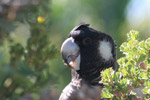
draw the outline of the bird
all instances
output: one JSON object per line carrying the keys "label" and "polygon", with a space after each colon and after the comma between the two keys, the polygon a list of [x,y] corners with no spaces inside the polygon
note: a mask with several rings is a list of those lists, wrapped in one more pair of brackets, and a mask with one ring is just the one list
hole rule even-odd
{"label": "bird", "polygon": [[[71,70],[72,78],[70,83],[63,89],[61,94],[59,98],[59,100],[100,100],[100,96],[99,99],[92,99],[101,93],[101,90],[98,90],[103,88],[103,84],[98,83],[101,79],[101,77],[100,72],[106,69],[112,67],[115,71],[116,67],[116,45],[114,39],[108,34],[97,30],[91,27],[90,28],[90,24],[82,23],[80,23],[71,30],[67,39],[62,43],[61,50],[60,50],[64,64],[70,68]],[[94,94],[94,96],[89,97],[90,95],[88,94],[92,91]],[[96,90],[95,94],[94,92],[93,91],[95,91]]]}

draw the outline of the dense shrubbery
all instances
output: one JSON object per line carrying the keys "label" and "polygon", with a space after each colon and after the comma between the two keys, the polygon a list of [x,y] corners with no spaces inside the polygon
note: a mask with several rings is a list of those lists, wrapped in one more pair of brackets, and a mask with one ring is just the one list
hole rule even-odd
{"label": "dense shrubbery", "polygon": [[[140,41],[138,38],[138,32],[134,31],[130,31],[127,35],[127,42],[125,42],[120,46],[120,50],[125,56],[118,59],[119,68],[115,71],[111,68],[106,70],[102,72],[102,78],[101,82],[105,85],[103,90],[102,97],[105,98],[110,98],[114,100],[125,100],[141,98],[141,97],[146,99],[150,98],[150,38],[146,39],[147,40]],[[139,93],[137,93],[137,90],[142,91]]]}
{"label": "dense shrubbery", "polygon": [[[57,46],[59,46],[65,36],[70,30],[74,25],[84,21],[91,24],[105,32],[111,33],[117,39],[119,46],[123,39],[122,34],[115,34],[120,32],[125,33],[123,32],[128,29],[126,24],[124,27],[125,17],[123,12],[125,11],[127,3],[131,0],[119,1],[120,0],[111,2],[104,0],[93,0],[95,1],[87,0],[80,1],[72,0],[74,1],[64,0],[61,1],[57,0],[53,0],[53,3],[49,0],[0,0],[0,100],[16,100],[21,97],[22,98],[30,97],[36,99],[44,100],[43,98],[48,98],[52,100],[53,96],[57,98],[55,89],[49,92],[46,91],[46,96],[44,95],[43,97],[39,94],[42,94],[44,89],[51,89],[50,87],[58,84],[60,91],[70,80],[69,71],[63,67],[62,62],[61,64],[62,59],[58,59],[54,68],[51,67],[52,60],[57,53],[55,46],[51,45],[49,39],[50,35],[56,42]],[[119,90],[113,89],[112,91],[108,91],[114,86],[119,86],[112,83],[114,82],[118,83],[117,79],[121,82],[127,82],[122,80],[127,78],[118,72],[123,71],[124,67],[128,69],[129,63],[128,58],[124,57],[119,60],[121,66],[125,66],[119,68],[115,75],[117,76],[124,77],[121,79],[119,78],[113,79],[113,82],[108,83],[106,77],[106,80],[102,80],[104,83],[109,84],[111,88],[109,90],[107,87],[103,90],[109,93],[104,92],[103,97],[107,97],[116,98],[112,96],[115,94],[118,98],[121,96],[116,93],[126,93],[118,87]],[[141,54],[140,61],[140,63],[137,68],[140,66],[145,68],[139,70],[145,71],[149,69],[148,60],[145,60],[144,56],[148,56],[147,50],[145,54]],[[137,81],[140,79],[136,79],[135,81],[131,81],[131,77],[128,86],[135,87],[140,87],[133,85],[142,81]],[[144,89],[145,92],[149,91],[147,87],[149,86],[147,79],[142,79],[145,82],[140,84],[148,85]],[[29,27],[26,29],[20,29],[17,34],[15,33],[18,27],[22,26]],[[144,46],[137,50],[142,50],[138,53],[145,52],[142,48],[146,48]],[[53,38],[51,34],[56,34],[57,38]],[[145,23],[142,23],[142,25],[149,26]],[[106,75],[108,71],[114,72],[110,70],[106,70]],[[139,75],[147,75],[142,73]],[[139,43],[142,45],[144,42]],[[126,48],[122,48],[123,51]],[[125,62],[125,65],[121,64]],[[140,71],[136,69],[138,73]],[[147,44],[148,40],[145,41]],[[131,84],[131,82],[136,82],[134,83]],[[123,24],[123,29],[121,28]],[[21,34],[23,36],[18,36]],[[60,75],[63,71],[64,73]],[[56,80],[52,80],[55,78]],[[147,96],[148,99],[148,93]]]}
{"label": "dense shrubbery", "polygon": [[[51,60],[56,55],[57,51],[55,47],[50,45],[47,38],[47,34],[33,33],[31,37],[28,39],[26,48],[24,47],[20,44],[19,43],[11,45],[8,52],[5,51],[5,48],[1,47],[0,48],[0,53],[1,55],[0,60],[1,58],[0,75],[0,99],[4,100],[5,99],[14,99],[14,100],[21,96],[25,95],[27,93],[32,93],[32,92],[36,93],[40,93],[40,87],[47,84],[47,83],[57,81],[53,79],[55,78],[54,77],[50,72],[50,68],[46,61]],[[9,55],[9,61],[5,62],[3,62],[4,57],[5,59],[6,54]],[[37,34],[38,36],[38,37],[36,36]],[[2,53],[6,52],[5,53],[5,54]]]}
{"label": "dense shrubbery", "polygon": [[[47,3],[51,0],[45,0],[48,2],[43,2],[43,0],[33,0],[21,2],[16,2],[16,0],[14,0],[3,3],[4,0],[0,2],[2,8],[3,8],[1,12],[2,14],[0,17],[0,22],[1,20],[0,27],[0,100],[17,100],[21,97],[27,94],[33,95],[32,94],[33,92],[35,96],[32,98],[40,98],[40,94],[42,94],[42,87],[46,86],[48,83],[50,88],[57,80],[53,79],[57,77],[50,72],[50,63],[52,59],[56,56],[57,52],[57,50],[54,45],[51,45],[49,38],[50,34],[49,33],[49,19],[50,21],[49,14],[46,12],[50,12],[49,3]],[[25,27],[25,30],[21,30],[17,31],[19,33],[16,33],[17,28],[21,26]],[[22,37],[18,38],[20,36],[17,35],[21,35],[22,33]],[[30,28],[26,28],[26,25],[30,26],[28,27]],[[20,42],[16,41],[19,40]],[[29,35],[28,37],[26,36]]]}

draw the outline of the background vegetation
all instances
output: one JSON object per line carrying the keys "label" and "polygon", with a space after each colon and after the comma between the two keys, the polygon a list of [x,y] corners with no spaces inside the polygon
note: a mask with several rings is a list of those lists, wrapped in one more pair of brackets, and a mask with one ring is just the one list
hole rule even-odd
{"label": "background vegetation", "polygon": [[103,89],[102,96],[104,98],[110,98],[114,100],[128,100],[126,99],[133,100],[149,100],[150,98],[150,38],[141,41],[138,37],[138,33],[139,32],[131,30],[127,35],[127,42],[122,43],[121,47],[120,45],[120,50],[125,56],[118,59],[118,61],[119,67],[117,71],[115,71],[111,68],[106,70],[102,72],[102,80],[99,82],[102,83],[105,85]]}
{"label": "background vegetation", "polygon": [[[134,29],[139,31],[139,38],[144,39],[150,36],[150,12],[150,4],[149,0],[126,0],[122,1],[118,0],[113,1],[109,0],[43,0],[0,0],[0,100],[17,100],[15,99],[24,100],[26,97],[29,100],[38,100],[36,99],[45,100],[48,98],[55,99],[59,99],[53,97],[58,97],[62,89],[69,83],[70,79],[70,69],[64,66],[59,52],[61,44],[66,38],[71,29],[76,25],[82,22],[90,23],[92,27],[107,33],[111,35],[116,41],[118,48],[125,40],[126,34],[129,30]],[[117,48],[117,54],[118,58],[123,56]]]}

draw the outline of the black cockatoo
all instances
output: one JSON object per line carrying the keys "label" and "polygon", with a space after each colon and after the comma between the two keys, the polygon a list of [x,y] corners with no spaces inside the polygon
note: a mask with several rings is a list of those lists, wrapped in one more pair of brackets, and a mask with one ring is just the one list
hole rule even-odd
{"label": "black cockatoo", "polygon": [[[76,99],[72,99],[72,97],[76,97],[73,95],[77,94],[81,88],[85,86],[84,85],[85,83],[88,88],[100,87],[103,87],[103,85],[98,83],[101,80],[100,73],[103,70],[107,68],[111,67],[114,69],[115,69],[116,59],[116,52],[115,48],[116,46],[114,41],[111,36],[107,34],[100,31],[98,31],[90,27],[89,28],[89,24],[82,23],[82,24],[77,25],[70,33],[68,38],[63,42],[61,49],[62,57],[66,65],[71,68],[72,72],[72,79],[71,81],[65,88],[62,92],[60,97],[59,100],[78,100]],[[85,99],[81,99],[79,100],[83,100]],[[82,95],[80,94],[79,94],[80,96]]]}

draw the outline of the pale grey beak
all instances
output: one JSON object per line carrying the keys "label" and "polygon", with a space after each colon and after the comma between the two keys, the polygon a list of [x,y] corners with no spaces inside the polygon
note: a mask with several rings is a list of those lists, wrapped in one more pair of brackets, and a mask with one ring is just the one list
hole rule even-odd
{"label": "pale grey beak", "polygon": [[80,60],[80,50],[78,45],[77,45],[72,37],[69,38],[63,42],[61,49],[62,57],[65,63],[70,67],[74,69],[79,70]]}

